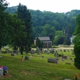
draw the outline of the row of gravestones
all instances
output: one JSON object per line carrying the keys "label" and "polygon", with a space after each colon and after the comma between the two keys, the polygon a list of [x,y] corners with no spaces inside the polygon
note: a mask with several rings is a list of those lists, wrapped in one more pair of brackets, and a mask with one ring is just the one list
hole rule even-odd
{"label": "row of gravestones", "polygon": [[1,51],[1,53],[14,53],[18,54],[20,52],[17,50],[12,50],[14,51],[6,50],[5,51]]}
{"label": "row of gravestones", "polygon": [[56,51],[67,52],[67,51],[70,52],[70,51],[74,52],[74,50],[72,49],[58,49],[54,51]]}
{"label": "row of gravestones", "polygon": [[[72,51],[73,54],[74,52],[74,50],[72,49],[57,49],[57,50],[53,48],[52,49],[47,48],[47,49],[42,51],[45,53],[54,53],[54,51],[64,51],[64,52],[68,51],[68,52]],[[40,53],[41,51],[41,49],[37,47],[36,46],[36,50],[32,50],[29,52],[34,53],[35,52],[36,53]],[[10,53],[13,52],[8,49],[5,49],[5,51],[0,51],[3,53]],[[17,53],[19,51],[14,50],[14,53]]]}
{"label": "row of gravestones", "polygon": [[[45,53],[49,54],[50,52],[52,54],[58,51],[59,50],[55,50],[51,49],[52,50],[42,50],[44,51],[36,50],[31,50],[30,52],[31,54],[38,53],[38,54],[42,52]],[[72,49],[72,54],[74,54],[74,51]],[[66,50],[63,51],[66,52]]]}
{"label": "row of gravestones", "polygon": [[[58,50],[50,49],[52,50],[46,50],[40,51],[40,49],[35,49],[37,50],[31,50],[30,53],[33,54],[35,53],[40,54],[41,52],[46,53],[52,53],[53,55],[53,52],[55,56],[56,55]],[[1,51],[1,53],[8,53],[17,54],[21,52],[16,50],[13,51],[7,50],[5,51]],[[74,51],[72,49],[72,54],[74,54]],[[66,51],[65,49],[64,52]]]}

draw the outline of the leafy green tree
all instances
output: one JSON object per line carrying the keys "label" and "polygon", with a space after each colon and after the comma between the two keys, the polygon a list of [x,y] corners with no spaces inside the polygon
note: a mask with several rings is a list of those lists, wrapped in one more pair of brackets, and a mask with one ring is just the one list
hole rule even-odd
{"label": "leafy green tree", "polygon": [[[24,41],[25,44],[23,46],[25,47],[26,53],[29,51],[30,51],[32,42],[33,42],[32,39],[33,41],[32,36],[32,28],[31,15],[29,11],[26,6],[19,4],[18,6],[18,10],[17,8],[18,12],[17,10],[18,18],[20,18],[23,22],[24,20],[25,27],[25,31],[27,36],[26,37]],[[26,51],[26,49],[27,49],[27,50]]]}
{"label": "leafy green tree", "polygon": [[[22,45],[26,44],[22,41],[25,40],[26,36],[26,33],[24,31],[25,27],[24,22],[19,19],[18,18],[16,14],[13,15],[11,15],[11,18],[10,25],[13,29],[11,33],[13,34],[10,34],[14,36],[11,36],[11,42],[14,48],[15,51],[16,49],[17,51],[18,47],[24,48],[23,47]],[[22,50],[22,49],[21,48],[21,50]]]}
{"label": "leafy green tree", "polygon": [[[66,31],[64,32],[70,36],[72,36],[73,32],[74,32],[75,26],[76,25],[75,22],[75,16],[79,14],[80,12],[80,10],[74,10],[64,14],[65,13],[55,13],[48,11],[43,11],[43,12],[39,10],[29,10],[30,13],[32,17],[31,18],[32,23],[34,23],[32,25],[34,28],[33,27],[34,31],[33,29],[34,35],[33,33],[34,39],[37,35],[40,36],[46,36],[53,35],[48,33],[50,32],[47,32],[47,28],[49,28],[53,26],[54,26],[54,27],[56,31],[58,30],[62,31],[61,30],[65,31],[64,30]],[[11,7],[10,6],[7,10],[9,13],[14,13],[14,9],[16,11],[18,7],[16,6],[17,7],[12,7],[14,8]],[[49,27],[47,27],[45,31],[44,29],[45,25],[47,26],[47,24],[51,26]],[[12,8],[12,10],[10,9],[11,8]]]}
{"label": "leafy green tree", "polygon": [[[74,49],[75,57],[77,57],[73,60],[75,61],[74,64],[79,70],[80,68],[80,41],[79,41],[75,44]],[[79,38],[80,40],[80,37]]]}
{"label": "leafy green tree", "polygon": [[43,41],[40,41],[37,36],[36,41],[36,46],[40,48],[42,52],[43,45]]}
{"label": "leafy green tree", "polygon": [[40,48],[40,41],[37,36],[36,41],[36,46]]}
{"label": "leafy green tree", "polygon": [[71,43],[70,37],[66,37],[64,44],[66,45],[70,45]]}
{"label": "leafy green tree", "polygon": [[76,37],[77,35],[76,42],[74,48],[75,57],[75,61],[74,65],[79,69],[80,69],[80,13],[76,18],[76,27],[75,31]]}
{"label": "leafy green tree", "polygon": [[7,8],[8,4],[6,1],[7,0],[0,0],[0,11],[3,11]]}
{"label": "leafy green tree", "polygon": [[55,36],[53,40],[53,43],[57,45],[62,44],[64,43],[65,37],[63,33],[64,32],[57,30],[59,31],[55,31]]}
{"label": "leafy green tree", "polygon": [[54,26],[49,26],[51,25],[47,24],[45,26],[44,24],[42,31],[41,32],[41,36],[49,36],[51,40],[53,39],[55,34],[55,30]]}
{"label": "leafy green tree", "polygon": [[9,35],[8,37],[9,32],[8,31],[8,27],[7,22],[8,14],[5,12],[3,11],[7,8],[8,4],[4,1],[6,0],[0,0],[0,50],[2,46],[7,45],[7,43],[9,40]]}

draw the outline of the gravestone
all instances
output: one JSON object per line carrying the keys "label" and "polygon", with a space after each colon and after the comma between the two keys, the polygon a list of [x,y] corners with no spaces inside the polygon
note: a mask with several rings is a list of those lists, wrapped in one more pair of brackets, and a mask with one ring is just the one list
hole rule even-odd
{"label": "gravestone", "polygon": [[64,51],[65,52],[66,52],[65,48]]}
{"label": "gravestone", "polygon": [[1,59],[3,57],[1,56],[0,56]]}
{"label": "gravestone", "polygon": [[58,63],[58,60],[57,59],[49,58],[48,57],[48,62],[53,63]]}
{"label": "gravestone", "polygon": [[0,76],[3,76],[3,70],[4,69],[0,68]]}
{"label": "gravestone", "polygon": [[67,59],[67,56],[62,56],[63,59]]}
{"label": "gravestone", "polygon": [[41,58],[44,58],[44,56],[41,56]]}
{"label": "gravestone", "polygon": [[29,57],[27,56],[24,57],[26,58],[24,59],[29,60]]}
{"label": "gravestone", "polygon": [[32,53],[30,54],[33,54],[37,51],[34,50],[29,51]]}
{"label": "gravestone", "polygon": [[62,49],[59,50],[62,52]]}
{"label": "gravestone", "polygon": [[58,53],[57,50],[54,54],[54,56],[58,57]]}
{"label": "gravestone", "polygon": [[15,54],[13,53],[11,53],[11,56],[15,56]]}
{"label": "gravestone", "polygon": [[72,50],[72,54],[74,54],[74,50]]}
{"label": "gravestone", "polygon": [[72,80],[70,79],[63,79],[66,80]]}
{"label": "gravestone", "polygon": [[12,53],[17,54],[18,54],[18,51],[17,50],[13,50]]}
{"label": "gravestone", "polygon": [[36,49],[36,53],[39,54],[40,52],[40,50],[38,46]]}
{"label": "gravestone", "polygon": [[47,53],[47,50],[44,50],[44,53]]}
{"label": "gravestone", "polygon": [[51,49],[50,52],[51,53],[53,54],[54,53],[54,49]]}

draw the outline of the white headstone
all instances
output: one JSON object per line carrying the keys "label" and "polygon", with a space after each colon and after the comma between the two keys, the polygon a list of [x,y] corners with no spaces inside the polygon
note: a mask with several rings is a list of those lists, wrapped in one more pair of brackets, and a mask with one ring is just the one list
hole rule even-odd
{"label": "white headstone", "polygon": [[3,76],[3,70],[4,69],[0,68],[0,76]]}

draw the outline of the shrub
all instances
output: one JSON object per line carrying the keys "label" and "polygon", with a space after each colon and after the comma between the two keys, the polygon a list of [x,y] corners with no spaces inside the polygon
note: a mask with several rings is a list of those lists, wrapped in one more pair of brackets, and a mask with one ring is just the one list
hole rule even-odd
{"label": "shrub", "polygon": [[34,44],[31,45],[32,48],[36,48],[36,45]]}
{"label": "shrub", "polygon": [[80,42],[76,43],[74,47],[75,58],[74,62],[75,60],[74,64],[79,70],[80,68]]}

